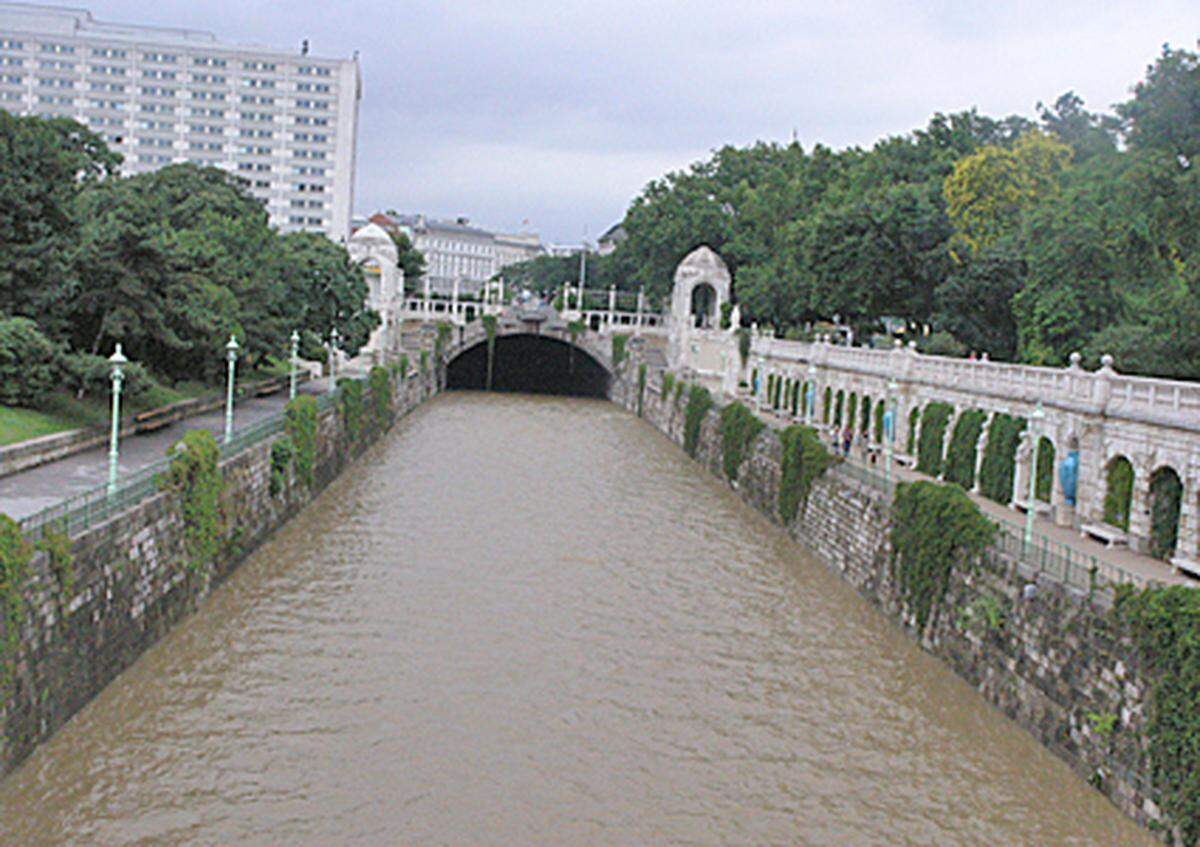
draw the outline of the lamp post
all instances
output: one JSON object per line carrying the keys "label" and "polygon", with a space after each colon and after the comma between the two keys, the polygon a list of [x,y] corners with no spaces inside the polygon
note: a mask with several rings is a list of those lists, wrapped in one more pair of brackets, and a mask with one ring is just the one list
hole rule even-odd
{"label": "lamp post", "polygon": [[885,441],[885,479],[890,487],[893,455],[896,430],[896,395],[899,387],[895,379],[891,377],[887,385],[887,390],[884,437]]}
{"label": "lamp post", "polygon": [[330,338],[330,375],[329,392],[336,390],[336,377],[337,353],[339,338],[339,334],[335,326],[331,331]]}
{"label": "lamp post", "polygon": [[1038,463],[1038,452],[1041,424],[1046,416],[1040,399],[1030,417],[1030,444],[1031,448],[1030,473],[1026,509],[1026,518],[1024,534],[1024,546],[1027,551],[1030,547],[1033,539],[1033,526],[1034,522]]}
{"label": "lamp post", "polygon": [[231,442],[233,429],[233,409],[236,363],[239,346],[235,336],[231,334],[230,339],[226,346],[228,366],[227,395],[225,418],[225,425],[224,442],[227,444]]}
{"label": "lamp post", "polygon": [[806,372],[808,377],[805,395],[805,424],[812,427],[815,410],[816,384],[815,382],[817,373],[815,364],[811,361]]}
{"label": "lamp post", "polygon": [[117,343],[113,355],[108,359],[112,366],[110,378],[112,383],[112,416],[109,457],[109,468],[107,493],[110,497],[115,495],[119,461],[119,435],[120,401],[121,388],[124,377],[122,366],[128,361],[122,352],[121,344]]}
{"label": "lamp post", "polygon": [[290,339],[291,346],[290,351],[289,384],[289,399],[294,399],[296,396],[298,353],[300,338],[298,331],[293,330]]}

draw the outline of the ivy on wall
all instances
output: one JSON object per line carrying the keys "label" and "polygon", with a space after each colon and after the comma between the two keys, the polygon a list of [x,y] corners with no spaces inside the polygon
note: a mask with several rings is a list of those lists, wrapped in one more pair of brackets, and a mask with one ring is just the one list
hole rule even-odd
{"label": "ivy on wall", "polygon": [[448,322],[442,321],[437,324],[434,351],[435,349],[435,359],[438,363],[442,361],[448,349],[453,330],[452,325]]}
{"label": "ivy on wall", "polygon": [[677,379],[675,383],[674,393],[674,397],[673,401],[676,408],[680,406],[685,388],[686,384],[682,379]]}
{"label": "ivy on wall", "polygon": [[65,519],[49,523],[43,527],[41,537],[35,545],[36,549],[46,553],[51,572],[59,586],[59,601],[73,597],[75,578],[73,544],[66,527]]}
{"label": "ivy on wall", "polygon": [[398,366],[398,374],[401,380],[406,380],[409,374],[409,370],[410,362],[407,354],[403,354],[399,357]]}
{"label": "ivy on wall", "polygon": [[823,409],[822,418],[824,423],[827,424],[830,422],[832,394],[832,388],[827,386],[824,391],[823,400]]}
{"label": "ivy on wall", "polygon": [[859,431],[865,435],[869,434],[870,430],[872,406],[872,402],[869,396],[865,395],[862,398]]}
{"label": "ivy on wall", "polygon": [[1056,458],[1056,452],[1053,444],[1048,437],[1043,436],[1039,439],[1037,455],[1037,471],[1035,487],[1035,495],[1037,499],[1047,503],[1051,502],[1054,469]]}
{"label": "ivy on wall", "polygon": [[735,482],[746,452],[765,427],[765,424],[741,403],[734,401],[720,410],[720,418],[722,437],[722,449],[723,467],[726,478],[731,482]]}
{"label": "ivy on wall", "polygon": [[1185,586],[1154,587],[1137,590],[1122,585],[1115,595],[1114,614],[1130,628],[1152,689],[1146,724],[1146,738],[1150,761],[1152,783],[1157,795],[1154,799],[1172,823],[1180,829],[1183,844],[1196,844],[1200,838],[1200,709],[1196,708],[1200,686],[1200,592]]}
{"label": "ivy on wall", "polygon": [[1110,525],[1127,531],[1129,527],[1134,472],[1132,465],[1126,457],[1118,456],[1110,462],[1106,475],[1106,495],[1104,501],[1104,521]]}
{"label": "ivy on wall", "polygon": [[1177,544],[1182,493],[1182,483],[1175,471],[1170,468],[1162,468],[1152,476],[1150,485],[1151,507],[1151,538],[1150,553],[1156,558],[1167,561],[1173,556]]}
{"label": "ivy on wall", "polygon": [[[884,417],[885,411],[884,404],[881,402],[875,405],[874,416],[874,439],[876,443],[883,443],[884,439]],[[893,421],[893,434],[895,431],[895,424]]]}
{"label": "ivy on wall", "polygon": [[969,492],[974,487],[976,474],[977,447],[986,417],[985,413],[979,410],[968,410],[960,415],[955,424],[945,461],[945,480],[956,483]]}
{"label": "ivy on wall", "polygon": [[313,486],[316,458],[316,445],[318,422],[318,406],[315,398],[308,395],[301,395],[289,401],[285,409],[284,431],[292,446],[294,463],[298,479],[308,488]]}
{"label": "ivy on wall", "polygon": [[291,437],[284,435],[274,441],[271,446],[270,461],[269,492],[272,497],[279,496],[286,488],[290,471],[296,458],[296,452]]}
{"label": "ivy on wall", "polygon": [[802,395],[802,388],[799,382],[794,382],[792,387],[791,412],[794,417],[798,415],[800,410],[800,399]]}
{"label": "ivy on wall", "polygon": [[905,603],[915,616],[918,628],[923,631],[945,593],[953,570],[974,566],[994,539],[996,528],[962,489],[954,485],[919,481],[898,484],[893,505],[893,519],[891,533],[893,571]]}
{"label": "ivy on wall", "polygon": [[836,460],[823,445],[817,432],[809,426],[791,425],[780,432],[782,448],[781,471],[777,502],[778,514],[786,526],[795,521],[800,505],[806,501],[813,483],[824,474]]}
{"label": "ivy on wall", "polygon": [[612,346],[611,350],[612,360],[614,370],[618,369],[626,357],[626,350],[629,337],[627,334],[612,334],[611,341]]}
{"label": "ivy on wall", "polygon": [[845,419],[845,428],[855,431],[857,422],[858,402],[858,397],[856,393],[851,393],[848,398]]}
{"label": "ivy on wall", "polygon": [[675,383],[675,376],[669,372],[664,370],[661,374],[661,383],[660,396],[665,404],[670,395]]}
{"label": "ivy on wall", "polygon": [[699,438],[704,417],[714,404],[709,392],[701,386],[694,385],[690,387],[686,412],[684,434],[684,448],[688,455],[694,458],[697,453]]}
{"label": "ivy on wall", "polygon": [[421,350],[419,357],[419,372],[423,376],[429,373],[429,352],[426,350]]}
{"label": "ivy on wall", "polygon": [[737,331],[738,352],[742,367],[744,368],[748,360],[751,349],[751,341],[752,341],[750,329],[746,327],[740,327]]}
{"label": "ivy on wall", "polygon": [[647,366],[644,362],[639,364],[638,371],[638,386],[637,409],[637,417],[643,417],[644,398],[646,385]]}
{"label": "ivy on wall", "polygon": [[844,391],[838,390],[834,403],[833,422],[834,426],[840,428],[842,423],[842,415],[844,399],[845,399]]}
{"label": "ivy on wall", "polygon": [[917,429],[920,419],[920,407],[914,406],[909,415],[909,421],[908,436],[906,444],[906,453],[913,454],[917,446]]}
{"label": "ivy on wall", "polygon": [[918,449],[918,470],[935,478],[940,476],[943,468],[944,438],[949,419],[954,408],[945,402],[935,401],[928,404],[923,412]]}
{"label": "ivy on wall", "polygon": [[195,430],[188,433],[167,452],[170,460],[165,477],[165,487],[179,498],[181,514],[183,518],[185,543],[189,558],[189,569],[194,572],[202,570],[214,562],[220,549],[224,523],[221,507],[221,499],[224,489],[224,481],[219,468],[219,448],[211,432],[204,430]]}
{"label": "ivy on wall", "polygon": [[1004,413],[994,413],[988,426],[986,446],[980,469],[980,490],[984,496],[1002,505],[1007,505],[1012,498],[1015,470],[1015,458],[1026,424],[1026,420]]}
{"label": "ivy on wall", "polygon": [[375,424],[381,431],[386,429],[392,422],[393,385],[388,370],[381,366],[374,366],[369,373],[368,381]]}
{"label": "ivy on wall", "polygon": [[28,574],[28,567],[33,555],[33,548],[22,535],[19,524],[6,515],[0,514],[0,627],[4,627],[0,633],[0,694],[5,694],[11,682],[20,641],[20,628],[24,613],[24,600],[23,593]]}
{"label": "ivy on wall", "polygon": [[350,447],[358,444],[363,430],[365,401],[362,382],[356,379],[344,378],[338,381],[339,391],[338,395],[339,407],[345,435],[345,444]]}

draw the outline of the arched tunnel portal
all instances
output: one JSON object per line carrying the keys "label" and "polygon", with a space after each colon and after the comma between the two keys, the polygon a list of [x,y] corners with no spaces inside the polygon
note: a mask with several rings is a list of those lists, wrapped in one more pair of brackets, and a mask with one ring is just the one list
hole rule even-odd
{"label": "arched tunnel portal", "polygon": [[[532,334],[513,334],[496,337],[493,361],[492,389],[498,391],[598,397],[607,397],[610,379],[609,371],[586,351],[568,342],[547,336]],[[481,342],[463,351],[448,363],[446,375],[447,389],[485,390],[487,382],[487,342]]]}

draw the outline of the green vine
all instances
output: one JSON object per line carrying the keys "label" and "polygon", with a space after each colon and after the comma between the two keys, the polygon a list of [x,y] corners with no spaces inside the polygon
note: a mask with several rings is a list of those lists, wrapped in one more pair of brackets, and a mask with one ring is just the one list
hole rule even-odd
{"label": "green vine", "polygon": [[[874,414],[874,442],[882,444],[884,441],[884,421],[885,411],[884,402],[876,403]],[[895,423],[893,420],[893,434],[895,431]],[[895,417],[893,412],[893,418]]]}
{"label": "green vine", "polygon": [[429,372],[429,351],[421,349],[419,357],[419,370],[422,377],[426,376]]}
{"label": "green vine", "polygon": [[369,373],[368,381],[375,424],[381,432],[391,425],[392,419],[393,387],[391,378],[387,369],[379,366],[374,366]]}
{"label": "green vine", "polygon": [[923,412],[918,449],[918,460],[917,469],[934,478],[940,476],[943,468],[944,436],[953,408],[947,403],[936,401],[928,404]]}
{"label": "green vine", "polygon": [[944,595],[953,570],[973,566],[994,540],[996,529],[964,491],[957,486],[926,481],[898,484],[893,505],[893,520],[891,534],[893,569],[902,595],[909,609],[915,613],[918,629],[923,630]]}
{"label": "green vine", "polygon": [[710,394],[703,386],[692,385],[689,391],[684,430],[684,448],[688,455],[694,458],[697,453],[701,428],[705,415],[714,405]]}
{"label": "green vine", "polygon": [[751,350],[752,338],[750,329],[746,327],[740,327],[736,330],[737,338],[738,352],[742,368],[746,366]]}
{"label": "green vine", "polygon": [[906,450],[911,456],[917,448],[917,429],[920,419],[920,407],[914,406],[910,412],[909,417],[908,437],[906,444]]}
{"label": "green vine", "polygon": [[1152,687],[1146,729],[1152,783],[1158,795],[1155,799],[1166,814],[1181,831],[1183,844],[1196,844],[1200,836],[1200,710],[1197,706],[1200,688],[1200,593],[1189,586],[1149,587],[1138,591],[1124,586],[1116,593],[1114,610],[1117,617],[1129,626]]}
{"label": "green vine", "polygon": [[1056,457],[1054,446],[1050,439],[1043,436],[1039,440],[1037,452],[1037,466],[1035,493],[1036,499],[1047,503],[1051,502],[1054,469]]}
{"label": "green vine", "polygon": [[722,439],[722,447],[723,467],[725,475],[730,482],[735,482],[746,451],[765,427],[764,423],[754,415],[752,411],[739,402],[734,401],[720,410],[720,416]]}
{"label": "green vine", "polygon": [[842,419],[843,405],[845,401],[845,395],[843,390],[838,390],[834,403],[833,418],[833,423],[835,427],[840,429],[842,424]]}
{"label": "green vine", "polygon": [[681,405],[682,399],[686,384],[683,379],[677,379],[675,383],[674,396],[673,402],[675,407],[677,408]]}
{"label": "green vine", "polygon": [[495,315],[485,315],[480,319],[485,333],[487,354],[486,382],[485,387],[487,391],[492,391],[496,342],[498,323]]}
{"label": "green vine", "polygon": [[1177,474],[1169,468],[1164,468],[1153,474],[1150,484],[1151,512],[1151,556],[1167,562],[1173,555],[1177,546],[1182,495],[1182,484]]}
{"label": "green vine", "polygon": [[339,406],[344,432],[345,444],[352,448],[359,443],[363,431],[365,402],[363,383],[357,379],[343,378],[338,381],[339,390],[338,395]]}
{"label": "green vine", "polygon": [[668,399],[675,384],[675,376],[669,372],[664,370],[661,375],[661,383],[660,396],[664,402]]}
{"label": "green vine", "polygon": [[810,427],[799,425],[792,425],[781,431],[780,436],[782,447],[781,471],[777,503],[778,515],[786,525],[795,521],[800,505],[806,501],[813,483],[824,474],[836,460],[823,445],[817,432]]}
{"label": "green vine", "polygon": [[974,487],[976,474],[976,463],[978,452],[978,443],[986,417],[985,413],[979,410],[969,410],[962,413],[955,423],[945,461],[945,480],[956,483],[969,492]]}
{"label": "green vine", "polygon": [[42,537],[35,545],[37,550],[46,553],[50,568],[59,586],[60,599],[69,599],[73,596],[75,580],[73,543],[67,531],[65,519],[51,523],[42,528]]}
{"label": "green vine", "polygon": [[859,431],[865,436],[869,435],[871,422],[872,401],[869,396],[863,395],[861,405]]}
{"label": "green vine", "polygon": [[638,369],[638,385],[637,408],[637,414],[639,418],[643,416],[644,399],[646,384],[647,370],[647,366],[644,362],[639,364]]}
{"label": "green vine", "polygon": [[185,530],[185,542],[189,558],[189,570],[197,572],[213,564],[220,549],[224,523],[221,507],[221,499],[224,489],[224,481],[219,468],[219,448],[211,432],[204,430],[195,430],[188,433],[168,451],[170,462],[166,477],[166,487],[179,497]]}
{"label": "green vine", "polygon": [[858,398],[857,394],[851,393],[847,402],[845,421],[845,428],[855,431]]}
{"label": "green vine", "polygon": [[829,424],[831,412],[832,392],[832,388],[827,386],[824,391],[823,400],[823,410],[822,419],[824,424]]}
{"label": "green vine", "polygon": [[290,470],[296,459],[296,451],[290,436],[284,435],[274,441],[271,446],[270,457],[271,467],[269,481],[269,492],[272,497],[276,497],[286,489]]}
{"label": "green vine", "polygon": [[1110,462],[1106,475],[1106,493],[1104,501],[1104,521],[1110,525],[1127,531],[1129,526],[1134,476],[1132,464],[1123,456],[1118,456]]}
{"label": "green vine", "polygon": [[6,692],[12,681],[16,663],[16,656],[20,646],[20,631],[25,605],[23,593],[28,574],[28,567],[34,551],[22,534],[18,523],[6,515],[0,514],[0,624],[3,628],[0,638],[0,693]]}
{"label": "green vine", "polygon": [[436,362],[441,362],[448,349],[449,342],[452,336],[453,331],[453,327],[449,322],[441,321],[436,325],[436,333],[434,349],[436,353],[434,357]]}
{"label": "green vine", "polygon": [[307,487],[311,489],[314,481],[315,471],[318,422],[318,406],[316,400],[308,395],[302,395],[290,400],[285,409],[284,431],[292,446],[295,467],[298,479]]}
{"label": "green vine", "polygon": [[403,354],[399,357],[398,372],[399,377],[402,381],[407,379],[409,372],[410,361],[407,354]]}
{"label": "green vine", "polygon": [[1016,453],[1027,422],[1023,419],[1002,413],[994,413],[988,427],[986,445],[980,469],[980,490],[985,497],[1006,506],[1012,498]]}
{"label": "green vine", "polygon": [[611,338],[611,349],[613,368],[618,369],[626,357],[626,349],[629,338],[628,334],[613,334]]}

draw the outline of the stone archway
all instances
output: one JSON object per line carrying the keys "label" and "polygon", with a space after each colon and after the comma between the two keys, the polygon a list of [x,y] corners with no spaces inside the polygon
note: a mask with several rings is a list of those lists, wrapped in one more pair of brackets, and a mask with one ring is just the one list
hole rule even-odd
{"label": "stone archway", "polygon": [[693,286],[690,299],[689,318],[692,327],[698,329],[712,329],[717,327],[717,295],[713,285],[703,282]]}
{"label": "stone archway", "polygon": [[1123,530],[1128,530],[1130,522],[1134,481],[1134,469],[1129,459],[1123,455],[1117,455],[1110,460],[1105,471],[1106,489],[1103,510],[1103,518],[1105,523]]}
{"label": "stone archway", "polygon": [[1161,466],[1150,477],[1150,499],[1151,515],[1150,538],[1150,554],[1156,558],[1169,561],[1176,551],[1178,540],[1183,488],[1181,479],[1175,469],[1169,466]]}

